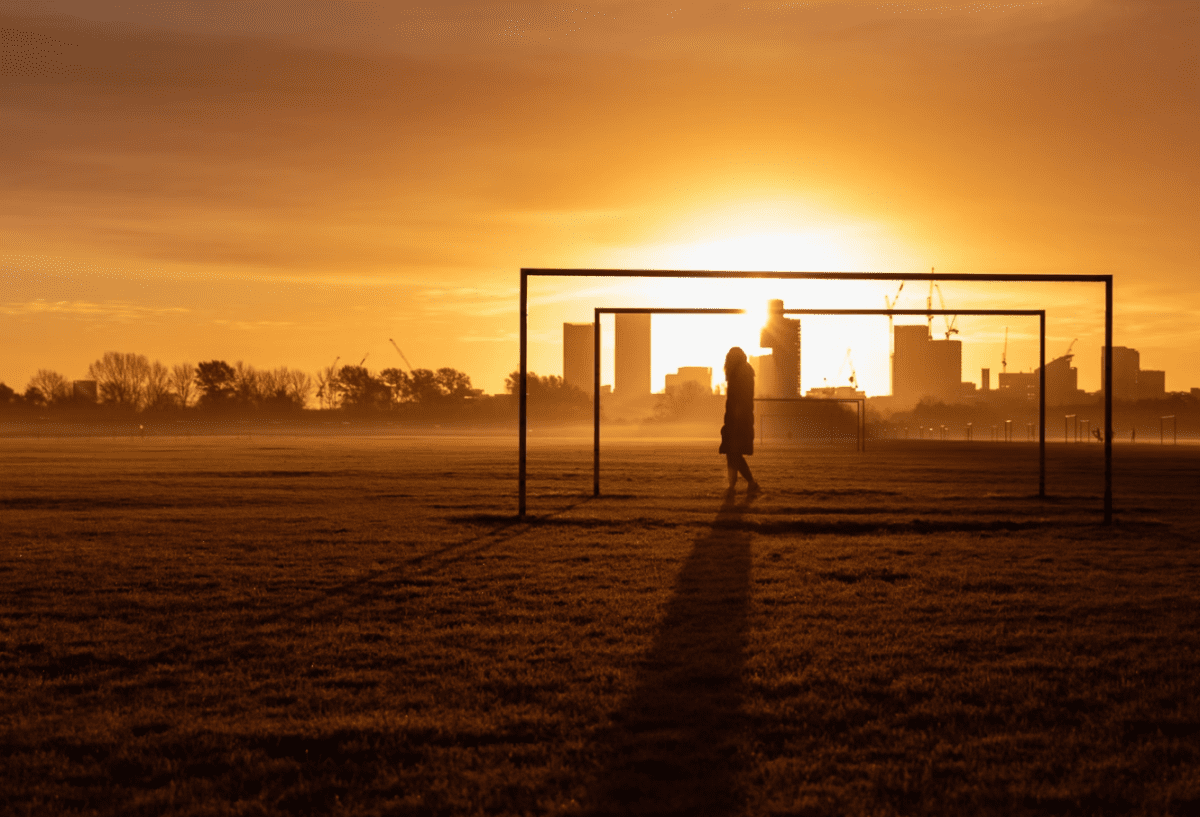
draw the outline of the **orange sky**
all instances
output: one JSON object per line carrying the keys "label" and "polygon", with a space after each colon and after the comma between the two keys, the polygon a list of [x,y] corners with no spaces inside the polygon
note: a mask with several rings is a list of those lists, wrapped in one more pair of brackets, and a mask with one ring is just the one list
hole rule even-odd
{"label": "orange sky", "polygon": [[[137,351],[170,363],[218,358],[315,370],[336,358],[380,368],[400,362],[386,339],[394,336],[415,366],[461,368],[489,392],[516,364],[516,289],[521,266],[672,266],[961,272],[1110,273],[1116,275],[1117,344],[1139,348],[1144,368],[1166,369],[1169,391],[1200,386],[1200,154],[1199,3],[1176,0],[837,2],[439,2],[426,5],[324,0],[159,1],[0,0],[0,348],[0,380],[19,389],[42,366],[78,379],[103,351]],[[896,287],[650,289],[596,284],[534,288],[532,369],[558,374],[562,320],[589,321],[592,306],[678,304],[682,299],[752,307],[776,293],[793,305],[881,307]],[[1073,340],[1083,388],[1097,388],[1102,290],[987,291],[945,286],[947,305],[1047,306],[1051,357]],[[806,323],[805,388],[832,378],[849,347],[869,392],[886,391],[886,322],[867,326]],[[998,371],[1003,325],[963,322],[964,378],[977,380],[980,365]],[[1013,324],[1009,370],[1034,366],[1033,328]],[[927,289],[909,284],[900,306],[923,307]],[[686,359],[687,345],[655,367],[719,362]]]}

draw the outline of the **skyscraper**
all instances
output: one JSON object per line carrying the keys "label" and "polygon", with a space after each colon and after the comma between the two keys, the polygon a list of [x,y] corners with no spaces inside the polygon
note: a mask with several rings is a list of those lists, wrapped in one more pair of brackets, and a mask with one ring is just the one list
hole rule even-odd
{"label": "skyscraper", "polygon": [[[1140,365],[1140,354],[1138,350],[1126,347],[1114,346],[1112,350],[1113,354],[1113,398],[1119,400],[1162,399],[1165,395],[1165,372],[1158,370],[1141,370]],[[1104,346],[1101,350],[1101,391],[1104,383]]]}
{"label": "skyscraper", "polygon": [[594,324],[563,323],[563,377],[566,384],[580,389],[590,397],[594,395]]}
{"label": "skyscraper", "polygon": [[759,389],[762,396],[775,397],[797,397],[800,389],[801,359],[801,329],[799,319],[785,318],[783,300],[775,299],[768,302],[768,320],[760,334],[760,347],[772,349],[772,378],[761,377]]}
{"label": "skyscraper", "polygon": [[638,313],[617,313],[615,317],[615,373],[614,394],[621,399],[642,397],[651,394],[651,315]]}
{"label": "skyscraper", "polygon": [[930,337],[927,325],[898,325],[894,327],[893,394],[907,401],[917,402],[923,397],[932,397],[943,401],[955,399],[961,392],[961,374],[962,342],[955,340],[935,340]]}
{"label": "skyscraper", "polygon": [[[1114,346],[1112,350],[1113,364],[1112,378],[1113,384],[1113,399],[1120,400],[1133,400],[1138,398],[1138,376],[1140,368],[1140,355],[1137,350],[1128,347]],[[1105,374],[1105,347],[1101,347],[1101,391],[1103,391]]]}

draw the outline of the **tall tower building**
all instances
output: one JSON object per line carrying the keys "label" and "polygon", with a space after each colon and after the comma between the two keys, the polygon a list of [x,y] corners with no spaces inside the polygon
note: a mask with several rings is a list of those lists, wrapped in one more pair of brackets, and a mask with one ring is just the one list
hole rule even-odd
{"label": "tall tower building", "polygon": [[[1113,382],[1113,398],[1117,400],[1135,400],[1138,396],[1138,378],[1140,367],[1140,353],[1135,349],[1127,347],[1114,346],[1112,350],[1113,362],[1112,378]],[[1103,391],[1105,379],[1105,347],[1101,347],[1101,391]]]}
{"label": "tall tower building", "polygon": [[962,342],[955,340],[935,340],[930,337],[927,325],[898,325],[894,327],[893,384],[893,394],[907,401],[917,402],[923,397],[931,397],[941,400],[954,400],[961,391],[961,374]]}
{"label": "tall tower building", "polygon": [[775,299],[768,302],[768,320],[760,334],[760,347],[772,349],[772,379],[763,378],[760,382],[761,396],[778,397],[797,397],[800,391],[801,357],[801,331],[799,319],[785,318],[783,300]]}
{"label": "tall tower building", "polygon": [[638,313],[616,313],[615,318],[615,373],[614,394],[621,399],[642,397],[651,394],[651,315]]}
{"label": "tall tower building", "polygon": [[566,384],[578,388],[590,397],[594,396],[594,323],[563,323],[563,377]]}

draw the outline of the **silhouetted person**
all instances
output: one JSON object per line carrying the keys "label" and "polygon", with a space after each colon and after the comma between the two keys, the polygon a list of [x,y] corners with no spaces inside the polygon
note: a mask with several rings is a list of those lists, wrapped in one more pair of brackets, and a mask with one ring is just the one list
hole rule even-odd
{"label": "silhouetted person", "polygon": [[731,496],[735,489],[738,474],[743,475],[748,483],[748,495],[755,495],[761,488],[754,479],[744,456],[753,454],[754,436],[754,387],[755,373],[741,347],[732,347],[727,354],[724,366],[727,385],[725,414],[721,434],[722,441],[718,452],[726,455],[728,474],[728,492]]}

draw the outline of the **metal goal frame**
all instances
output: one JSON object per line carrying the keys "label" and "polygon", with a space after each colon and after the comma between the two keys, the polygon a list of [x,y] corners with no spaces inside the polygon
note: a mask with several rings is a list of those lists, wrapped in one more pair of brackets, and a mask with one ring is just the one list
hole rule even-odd
{"label": "metal goal frame", "polygon": [[[519,313],[518,456],[518,518],[525,518],[527,491],[527,421],[528,277],[743,279],[926,281],[943,281],[1009,283],[1103,283],[1105,288],[1104,406],[1105,420],[1105,463],[1104,524],[1112,525],[1112,385],[1113,275],[953,274],[917,273],[653,270],[522,268],[520,272]],[[1038,315],[1040,320],[1039,441],[1040,477],[1039,496],[1045,497],[1045,310],[995,310],[785,309],[784,314],[861,315]],[[714,314],[745,314],[743,309],[614,308],[596,308],[594,326],[594,494],[599,495],[599,445],[600,313]]]}
{"label": "metal goal frame", "polygon": [[[990,316],[1026,316],[1039,318],[1039,426],[1040,430],[1039,463],[1039,498],[1045,498],[1046,470],[1045,455],[1045,310],[1015,309],[968,309],[958,310],[936,309],[878,309],[860,308],[838,309],[795,308],[782,310],[783,314],[812,315],[922,316],[947,315]],[[607,314],[729,315],[747,313],[741,308],[612,307],[598,307],[594,309],[593,388],[593,496],[600,496],[600,422],[601,338],[600,315]],[[859,435],[856,450],[865,450],[865,404],[859,406]],[[821,400],[822,398],[795,397],[791,398],[755,398],[757,402],[796,402]],[[865,403],[859,399],[831,399],[835,402]]]}

